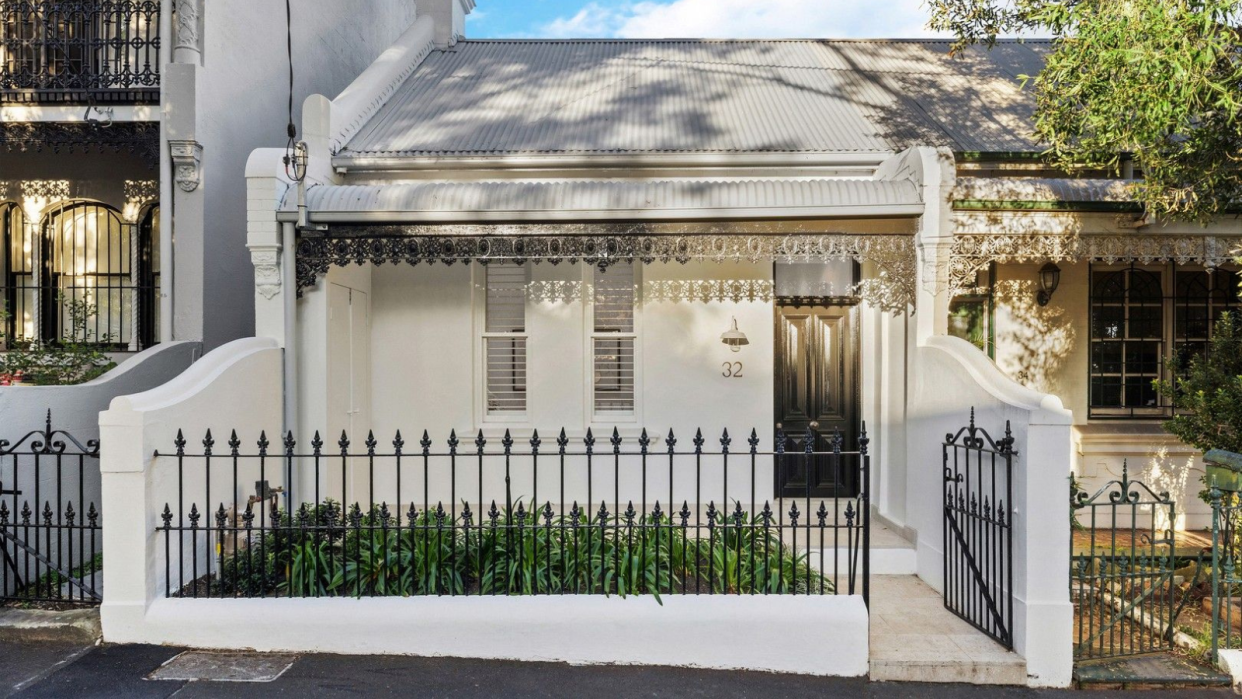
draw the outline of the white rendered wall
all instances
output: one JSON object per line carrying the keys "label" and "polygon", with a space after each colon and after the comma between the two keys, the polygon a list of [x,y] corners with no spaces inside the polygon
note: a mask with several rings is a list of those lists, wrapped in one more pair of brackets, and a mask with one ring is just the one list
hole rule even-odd
{"label": "white rendered wall", "polygon": [[[246,247],[246,186],[243,174],[248,156],[258,147],[283,147],[286,139],[288,67],[284,34],[286,20],[284,3],[256,3],[245,0],[225,0],[205,4],[203,20],[201,64],[181,65],[183,72],[169,77],[181,80],[180,90],[169,96],[171,138],[193,139],[203,145],[200,187],[192,193],[177,192],[178,217],[176,221],[177,287],[175,329],[178,338],[205,340],[206,349],[254,332],[254,295],[253,270]],[[414,23],[414,0],[369,0],[364,11],[351,2],[295,3],[293,21],[295,77],[293,121],[300,125],[303,99],[310,94],[336,95]]]}
{"label": "white rendered wall", "polygon": [[651,597],[558,596],[319,599],[157,600],[140,625],[120,628],[105,621],[105,640],[233,649],[243,647],[263,651],[281,651],[464,657],[587,664],[658,665],[855,677],[864,676],[868,669],[868,618],[861,596],[800,596],[666,595],[659,604]]}
{"label": "white rendered wall", "polygon": [[1070,544],[1067,473],[1071,459],[1073,414],[1055,397],[1021,386],[1003,374],[985,354],[966,341],[948,336],[949,257],[957,224],[950,208],[956,168],[948,151],[917,148],[902,156],[921,171],[926,207],[917,241],[917,313],[911,328],[905,421],[907,502],[905,524],[917,532],[918,575],[932,587],[942,590],[944,571],[944,482],[942,443],[967,424],[973,406],[977,424],[999,439],[1009,422],[1015,439],[1012,490],[1014,613],[1012,633],[1015,651],[1025,659],[1030,686],[1068,686],[1072,679],[1072,609],[1068,594]]}
{"label": "white rendered wall", "polygon": [[[460,265],[380,266],[371,271],[372,309],[372,426],[379,442],[387,446],[399,429],[412,450],[425,429],[440,452],[454,429],[465,453],[473,453],[475,436],[481,428],[493,452],[507,429],[518,443],[514,451],[528,450],[532,430],[539,429],[544,453],[555,452],[555,438],[562,427],[579,451],[587,428],[593,428],[599,454],[611,451],[608,439],[616,426],[628,450],[636,448],[641,429],[648,428],[653,453],[665,452],[664,439],[671,427],[681,450],[691,450],[696,428],[704,429],[705,451],[719,451],[721,431],[728,427],[734,452],[745,452],[751,428],[757,429],[761,451],[773,448],[773,316],[771,264],[648,264],[639,271],[641,288],[638,328],[638,414],[632,418],[594,420],[590,408],[586,298],[594,271],[579,264],[532,265],[527,307],[528,351],[528,408],[525,418],[504,420],[483,415],[481,371],[477,371],[481,268]],[[326,399],[326,411],[314,392],[325,380],[313,369],[322,359],[322,344],[314,347],[313,310],[302,315],[302,381],[312,388],[302,394],[304,433],[312,422],[336,411]],[[734,458],[729,471],[732,482],[728,501],[771,498],[771,460],[761,464],[753,496],[749,487],[749,468]],[[703,497],[725,502],[722,463],[706,459]],[[735,317],[751,344],[733,354],[719,339]],[[581,474],[570,474],[565,498],[585,501],[587,485]],[[675,499],[694,499],[691,478],[675,479]],[[653,466],[649,493],[667,493],[667,478]],[[530,485],[528,459],[514,459],[516,480]],[[322,285],[306,295],[300,307],[312,310],[325,294]],[[755,291],[755,297],[732,298],[727,291],[735,282]],[[742,378],[725,378],[724,362],[742,362]],[[460,475],[458,483],[470,493],[477,487],[477,476]],[[615,497],[610,479],[598,485],[610,500]],[[622,484],[624,494],[642,491],[637,481]],[[377,483],[392,492],[391,476],[377,475]],[[633,475],[636,459],[622,465]],[[324,372],[337,370],[325,363]]]}
{"label": "white rendered wall", "polygon": [[[175,512],[175,524],[187,524],[179,503],[229,502],[235,495],[243,503],[257,477],[253,465],[247,464],[239,479],[239,492],[231,492],[231,484],[217,480],[208,494],[200,460],[189,460],[182,481],[173,443],[180,429],[186,437],[188,453],[201,453],[203,438],[210,428],[222,452],[233,428],[250,452],[263,430],[277,444],[281,417],[281,352],[269,338],[237,340],[213,351],[173,380],[146,392],[115,398],[109,409],[100,415],[102,498],[107,520],[103,532],[103,547],[108,563],[104,571],[105,599],[100,609],[104,635],[108,641],[131,642],[144,637],[144,621],[151,603],[166,594],[165,561],[183,561],[187,566],[194,556],[181,556],[176,534],[172,536],[169,557],[165,555],[165,540],[156,530],[162,524],[160,514],[167,504]],[[206,561],[207,537],[198,538],[199,558]],[[178,582],[185,573],[172,563],[171,576]],[[273,486],[281,485],[280,473],[268,473]]]}

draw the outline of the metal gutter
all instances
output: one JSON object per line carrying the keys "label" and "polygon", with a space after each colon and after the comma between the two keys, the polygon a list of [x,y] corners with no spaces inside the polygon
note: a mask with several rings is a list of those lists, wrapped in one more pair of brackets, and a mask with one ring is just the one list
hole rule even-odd
{"label": "metal gutter", "polygon": [[391,156],[337,155],[332,158],[332,165],[339,172],[374,171],[411,171],[430,170],[461,171],[495,169],[529,169],[540,170],[550,168],[591,170],[649,167],[667,168],[688,167],[805,167],[810,166],[875,168],[896,153],[890,151],[870,151],[855,153],[746,153],[602,154],[451,156]]}
{"label": "metal gutter", "polygon": [[[789,207],[754,209],[707,209],[577,210],[478,211],[429,212],[413,211],[332,212],[328,211],[310,212],[309,219],[311,223],[418,223],[423,224],[446,223],[574,222],[585,221],[675,221],[762,220],[847,218],[894,218],[917,217],[924,213],[924,204],[845,207],[839,206],[811,207]],[[297,211],[282,211],[277,214],[277,221],[297,221]]]}

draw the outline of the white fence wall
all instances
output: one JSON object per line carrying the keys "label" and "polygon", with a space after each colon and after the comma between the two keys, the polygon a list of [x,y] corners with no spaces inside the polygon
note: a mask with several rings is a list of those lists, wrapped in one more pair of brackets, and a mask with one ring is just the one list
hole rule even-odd
{"label": "white fence wall", "polygon": [[[351,653],[391,653],[596,663],[660,664],[850,676],[866,675],[868,665],[868,617],[861,596],[678,596],[657,601],[650,596],[345,598],[325,599],[193,599],[165,597],[165,579],[183,574],[172,561],[194,558],[178,548],[187,538],[158,532],[166,503],[176,510],[207,498],[198,478],[178,479],[178,457],[169,455],[178,428],[186,435],[187,451],[200,452],[202,436],[210,427],[219,446],[226,441],[232,426],[245,426],[249,442],[264,428],[274,444],[279,442],[281,411],[281,353],[273,339],[247,339],[221,346],[176,380],[151,392],[116,399],[102,418],[104,503],[114,513],[105,532],[107,596],[101,608],[104,639],[115,643],[153,643],[220,648]],[[209,561],[205,531],[198,541],[198,558]],[[732,633],[744,633],[745,643],[720,643]]]}
{"label": "white fence wall", "polygon": [[1068,686],[1072,667],[1072,608],[1068,597],[1069,563],[1069,492],[1071,412],[1062,408],[1059,399],[1032,391],[1009,380],[976,348],[959,338],[939,336],[928,338],[913,352],[907,429],[909,458],[907,476],[909,524],[919,531],[917,549],[919,577],[938,590],[943,589],[943,487],[942,447],[946,435],[954,434],[969,422],[971,406],[975,408],[976,424],[998,439],[1004,436],[1006,421],[1011,425],[1015,442],[1013,477],[1014,642],[1016,651],[1026,659],[1030,684],[1037,686]]}
{"label": "white fence wall", "polygon": [[[193,450],[201,450],[202,435],[210,428],[223,444],[232,428],[239,427],[239,437],[253,442],[263,429],[277,442],[281,429],[282,382],[281,365],[282,353],[269,338],[236,340],[210,353],[177,378],[149,392],[115,398],[109,410],[100,415],[103,508],[110,513],[104,531],[106,598],[100,610],[106,640],[117,642],[145,642],[144,620],[152,602],[164,594],[165,558],[162,535],[155,534],[166,503],[177,509],[179,493],[187,502],[204,501],[199,479],[186,479],[186,489],[179,492],[179,484],[173,443],[178,430],[182,429]],[[171,555],[176,560],[179,553],[174,545]]]}

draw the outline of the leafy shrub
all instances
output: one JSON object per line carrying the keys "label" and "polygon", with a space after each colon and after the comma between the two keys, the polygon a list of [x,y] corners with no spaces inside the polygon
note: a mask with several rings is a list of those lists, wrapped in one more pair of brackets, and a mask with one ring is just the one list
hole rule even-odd
{"label": "leafy shrub", "polygon": [[617,522],[606,510],[592,517],[577,506],[563,516],[554,515],[549,505],[530,513],[519,499],[514,507],[493,508],[477,523],[453,528],[452,515],[441,508],[417,513],[401,524],[383,504],[364,513],[357,504],[344,513],[336,502],[301,506],[294,516],[274,511],[271,520],[274,526],[261,536],[243,534],[246,547],[231,556],[221,553],[220,575],[212,581],[212,589],[224,595],[351,596],[586,594],[653,595],[702,591],[767,594],[832,592],[834,584],[814,570],[806,554],[798,553],[782,541],[770,519],[752,520],[738,508],[727,523],[720,515],[700,539],[691,536],[689,526],[657,511],[640,518],[630,506]]}
{"label": "leafy shrub", "polygon": [[[15,379],[35,385],[70,385],[88,382],[102,375],[116,366],[102,348],[115,341],[111,335],[97,336],[89,327],[89,320],[97,314],[97,306],[87,300],[67,300],[61,295],[57,300],[68,315],[70,323],[69,337],[53,342],[42,340],[10,340],[8,349],[0,358],[4,373],[11,381]],[[0,328],[7,327],[8,314],[0,311]]]}

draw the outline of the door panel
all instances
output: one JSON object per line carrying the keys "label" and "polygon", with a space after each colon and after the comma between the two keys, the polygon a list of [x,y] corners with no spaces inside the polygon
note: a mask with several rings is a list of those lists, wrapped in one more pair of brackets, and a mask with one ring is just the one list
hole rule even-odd
{"label": "door panel", "polygon": [[788,437],[787,454],[777,469],[777,493],[783,497],[809,495],[822,497],[853,496],[856,485],[848,472],[836,473],[830,456],[816,456],[809,461],[803,455],[808,427],[814,441],[813,451],[831,451],[833,435],[839,430],[845,441],[844,450],[853,450],[856,427],[856,385],[857,337],[853,330],[854,306],[802,306],[779,303],[776,309],[776,423]]}

